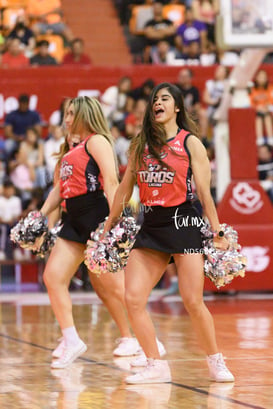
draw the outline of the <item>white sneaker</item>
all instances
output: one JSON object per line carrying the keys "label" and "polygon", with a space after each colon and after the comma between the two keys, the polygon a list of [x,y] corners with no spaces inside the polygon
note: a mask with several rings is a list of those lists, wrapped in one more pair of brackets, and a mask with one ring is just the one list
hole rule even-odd
{"label": "white sneaker", "polygon": [[[139,367],[146,366],[147,364],[147,360],[146,356],[142,350],[141,354],[138,357],[131,361],[131,366],[134,367]],[[166,354],[166,350],[163,344],[157,339],[156,340],[160,356],[161,357],[165,356]]]}
{"label": "white sneaker", "polygon": [[64,351],[65,347],[65,342],[63,337],[62,337],[58,339],[59,343],[58,345],[52,353],[52,357],[55,358],[60,358],[62,355]]}
{"label": "white sneaker", "polygon": [[130,356],[139,354],[141,352],[141,348],[136,338],[132,338],[124,337],[123,338],[119,338],[116,342],[118,343],[118,347],[113,351],[113,355],[116,356]]}
{"label": "white sneaker", "polygon": [[234,377],[230,371],[228,369],[225,364],[223,356],[220,352],[216,354],[207,356],[207,361],[209,369],[209,372],[211,380],[218,382],[234,382]]}
{"label": "white sneaker", "polygon": [[84,353],[87,349],[87,347],[82,340],[78,340],[80,341],[74,346],[65,347],[64,351],[61,357],[57,360],[53,360],[51,364],[51,367],[55,369],[61,369],[65,368],[69,365],[77,358]]}
{"label": "white sneaker", "polygon": [[171,375],[169,366],[167,361],[160,360],[148,359],[148,363],[144,370],[136,374],[126,377],[125,382],[128,384],[139,384],[160,383],[166,383],[171,382]]}

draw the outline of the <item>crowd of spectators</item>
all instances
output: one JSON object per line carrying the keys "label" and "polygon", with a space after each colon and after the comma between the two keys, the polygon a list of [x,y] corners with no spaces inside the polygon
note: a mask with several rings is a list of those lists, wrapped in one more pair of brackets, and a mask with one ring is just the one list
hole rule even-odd
{"label": "crowd of spectators", "polygon": [[90,65],[91,61],[90,57],[84,53],[84,41],[80,38],[75,38],[70,28],[65,22],[60,0],[22,0],[22,6],[19,0],[17,7],[9,8],[7,1],[2,9],[0,1],[0,68],[18,68],[30,66],[51,65]]}
{"label": "crowd of spectators", "polygon": [[[3,136],[0,140],[0,218],[1,238],[0,258],[3,257],[3,237],[8,237],[8,233],[14,219],[42,203],[52,186],[54,170],[56,162],[54,154],[58,152],[64,140],[64,131],[62,127],[62,114],[61,110],[57,120],[49,126],[49,132],[45,139],[42,135],[42,124],[41,113],[29,109],[29,95],[23,94],[18,97],[18,108],[7,114],[4,121]],[[114,138],[117,157],[121,178],[125,171],[128,159],[127,153],[131,138],[138,134],[141,128],[147,101],[151,91],[156,84],[152,78],[148,78],[139,87],[134,87],[130,77],[124,76],[115,84],[104,90],[100,97],[102,108],[108,121]],[[194,84],[194,74],[190,67],[184,67],[180,69],[177,76],[176,85],[182,90],[187,110],[200,126],[200,138],[207,150],[208,155],[211,162],[212,180],[211,190],[214,198],[216,197],[214,147],[214,127],[215,123],[214,114],[220,104],[228,74],[228,67],[219,64],[215,69],[214,77],[206,81],[204,89],[200,91]],[[257,140],[258,174],[262,184],[273,203],[273,184],[272,127],[273,86],[269,85],[265,70],[259,70],[254,78],[249,100],[257,112],[256,120]],[[5,215],[4,204],[9,202],[13,203],[8,210],[9,215]],[[18,200],[10,200],[15,197],[19,198],[20,206]]]}
{"label": "crowd of spectators", "polygon": [[[219,63],[230,66],[236,64],[239,58],[240,50],[227,49],[223,50],[216,44],[216,19],[220,10],[220,0],[113,0],[120,18],[121,23],[127,36],[127,40],[134,58],[134,63],[166,64],[167,65],[197,65],[206,66]],[[264,61],[268,62],[272,61],[272,54],[269,53]]]}
{"label": "crowd of spectators", "polygon": [[[177,77],[176,84],[182,91],[187,109],[200,126],[200,137],[207,150],[213,175],[211,189],[215,199],[215,189],[214,130],[215,121],[214,115],[220,104],[229,72],[228,66],[235,64],[240,52],[232,50],[223,52],[217,48],[215,41],[215,19],[218,12],[218,0],[150,1],[115,0],[116,4],[119,8],[122,25],[130,27],[131,48],[136,57],[135,61],[154,64],[182,65]],[[62,111],[56,122],[50,126],[48,135],[43,139],[41,113],[29,109],[29,98],[26,93],[18,97],[18,108],[6,115],[4,122],[3,136],[0,140],[0,259],[13,257],[12,247],[8,237],[10,229],[18,219],[29,211],[40,206],[52,186],[56,160],[53,154],[58,151],[64,139],[62,124]],[[84,53],[84,41],[80,38],[75,38],[68,26],[64,23],[60,0],[28,0],[28,5],[24,12],[18,15],[13,26],[8,27],[2,26],[0,32],[0,68],[5,68],[47,65],[91,65],[91,59]],[[130,141],[140,130],[148,98],[155,84],[154,78],[147,78],[139,87],[134,87],[130,77],[125,76],[104,91],[100,97],[101,104],[115,140],[115,145],[121,178],[126,168],[128,159],[127,153]],[[273,86],[269,83],[266,71],[260,69],[253,80],[253,86],[249,89],[250,103],[256,111],[256,125],[258,165],[257,170],[262,185],[273,202],[273,121],[272,117],[273,105]],[[191,65],[208,65],[217,63],[213,77],[207,80],[203,90],[198,90],[194,84],[195,80]],[[50,53],[50,42],[46,34],[59,36],[69,49],[60,61]],[[136,8],[145,6],[145,22],[139,25],[131,23]],[[167,6],[174,6],[175,13],[166,14]]]}
{"label": "crowd of spectators", "polygon": [[34,110],[29,109],[29,95],[23,94],[18,97],[18,108],[12,111],[5,116],[3,127],[3,133],[0,140],[1,144],[0,148],[0,259],[7,257],[12,258],[11,244],[8,238],[11,226],[22,216],[34,208],[38,208],[45,199],[52,186],[56,159],[53,154],[58,152],[64,140],[64,133],[62,127],[59,125],[50,126],[48,137],[42,138],[42,121],[40,113]]}

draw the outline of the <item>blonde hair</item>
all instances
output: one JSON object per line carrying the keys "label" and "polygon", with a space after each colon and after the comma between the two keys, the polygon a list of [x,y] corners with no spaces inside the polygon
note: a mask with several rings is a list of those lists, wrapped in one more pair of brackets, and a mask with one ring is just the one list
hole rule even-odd
{"label": "blonde hair", "polygon": [[72,99],[69,104],[73,104],[74,108],[74,118],[71,130],[71,134],[81,134],[83,130],[93,133],[99,134],[104,136],[109,142],[113,147],[113,138],[111,133],[106,119],[104,115],[100,104],[98,100],[94,98],[90,98],[85,96]]}
{"label": "blonde hair", "polygon": [[80,134],[84,131],[97,134],[104,136],[106,140],[110,143],[114,157],[117,177],[118,177],[119,173],[118,168],[118,163],[114,147],[114,140],[107,122],[102,110],[101,105],[96,98],[90,98],[86,96],[77,97],[71,100],[67,106],[67,110],[72,103],[74,108],[74,119],[71,128],[71,134]]}

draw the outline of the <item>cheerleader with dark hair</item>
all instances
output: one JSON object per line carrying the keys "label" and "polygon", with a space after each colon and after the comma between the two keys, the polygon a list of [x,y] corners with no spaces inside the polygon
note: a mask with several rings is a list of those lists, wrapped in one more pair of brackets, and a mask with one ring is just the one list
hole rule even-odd
{"label": "cheerleader with dark hair", "polygon": [[210,167],[205,148],[196,135],[197,129],[186,113],[181,92],[176,86],[168,83],[162,83],[153,90],[147,107],[141,132],[132,142],[128,167],[121,183],[117,190],[105,230],[109,230],[121,213],[123,204],[129,201],[136,180],[139,185],[141,203],[145,206],[149,206],[149,211],[144,212],[144,222],[137,236],[133,249],[130,254],[125,274],[125,299],[131,325],[147,357],[146,365],[142,372],[126,377],[126,383],[155,383],[172,381],[168,361],[161,360],[156,342],[155,330],[146,306],[150,292],[160,279],[172,256],[177,268],[180,291],[184,305],[188,312],[200,344],[206,354],[211,379],[218,382],[231,382],[235,379],[226,366],[222,355],[217,346],[213,319],[203,300],[204,279],[202,245],[200,230],[203,220],[194,206],[190,179],[193,175],[200,202],[214,232],[214,244],[221,249],[227,249],[228,243],[221,230],[215,206],[210,191]]}

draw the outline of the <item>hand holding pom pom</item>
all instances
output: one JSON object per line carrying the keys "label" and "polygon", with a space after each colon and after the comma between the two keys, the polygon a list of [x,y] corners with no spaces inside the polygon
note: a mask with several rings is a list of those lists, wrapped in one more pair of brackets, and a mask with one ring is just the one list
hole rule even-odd
{"label": "hand holding pom pom", "polygon": [[[201,228],[201,232],[203,237],[203,249],[205,256],[204,271],[206,276],[219,288],[228,284],[236,277],[240,276],[244,278],[247,262],[246,258],[240,252],[241,247],[238,243],[238,233],[230,226],[226,224],[222,224],[221,229],[224,233],[224,238],[215,238],[213,233],[210,229],[209,224]],[[227,242],[229,246],[225,246]]]}
{"label": "hand holding pom pom", "polygon": [[36,249],[32,248],[35,255],[41,258],[44,258],[48,252],[50,252],[54,245],[56,241],[58,234],[62,227],[61,222],[58,222],[54,227],[46,232],[41,238],[42,239],[40,243],[35,243]]}
{"label": "hand holding pom pom", "polygon": [[19,244],[22,248],[35,249],[42,244],[45,235],[48,229],[47,226],[47,221],[45,216],[41,212],[37,211],[31,211],[25,218],[20,220],[11,230],[10,237],[12,241]]}
{"label": "hand holding pom pom", "polygon": [[113,228],[109,232],[105,227],[105,222],[99,225],[95,232],[91,233],[91,239],[87,243],[87,248],[85,252],[85,263],[90,271],[98,275],[104,272],[110,272],[114,273],[122,270],[126,266],[129,254],[135,240],[135,237],[140,227],[136,225],[135,219],[132,217],[122,217]]}

